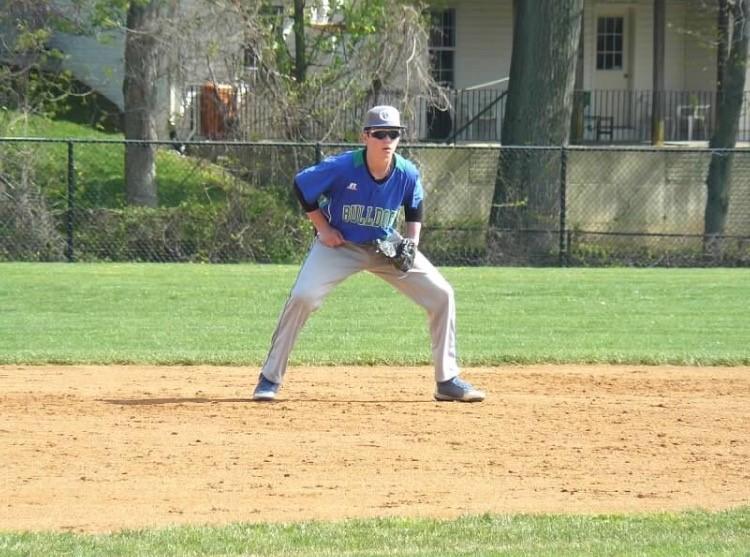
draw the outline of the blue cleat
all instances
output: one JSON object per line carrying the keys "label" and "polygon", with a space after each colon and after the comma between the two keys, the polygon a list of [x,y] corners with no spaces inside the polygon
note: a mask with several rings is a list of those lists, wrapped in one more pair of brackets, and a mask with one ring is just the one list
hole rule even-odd
{"label": "blue cleat", "polygon": [[456,376],[452,379],[444,382],[438,382],[434,397],[438,401],[450,401],[473,402],[480,402],[484,400],[485,396],[484,392],[475,388],[469,383]]}
{"label": "blue cleat", "polygon": [[280,387],[280,383],[275,383],[269,380],[261,373],[253,394],[253,399],[257,401],[270,401],[274,400]]}

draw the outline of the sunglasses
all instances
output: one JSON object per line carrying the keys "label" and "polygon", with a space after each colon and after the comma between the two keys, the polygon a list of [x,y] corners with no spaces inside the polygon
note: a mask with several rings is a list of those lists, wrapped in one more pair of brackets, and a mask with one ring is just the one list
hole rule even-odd
{"label": "sunglasses", "polygon": [[401,130],[378,130],[376,131],[372,131],[368,132],[370,136],[375,138],[379,140],[382,140],[388,137],[393,140],[398,139],[401,135]]}

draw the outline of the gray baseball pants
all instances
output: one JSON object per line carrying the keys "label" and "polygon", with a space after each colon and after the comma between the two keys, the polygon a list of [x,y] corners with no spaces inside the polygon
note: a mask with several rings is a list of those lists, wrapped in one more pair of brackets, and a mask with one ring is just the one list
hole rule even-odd
{"label": "gray baseball pants", "polygon": [[371,246],[349,243],[333,248],[327,247],[316,238],[302,267],[281,314],[275,331],[272,337],[270,349],[261,371],[267,379],[276,383],[282,383],[287,367],[289,357],[299,333],[312,312],[318,309],[329,292],[346,278],[360,271],[366,270],[381,278],[425,309],[428,315],[436,382],[448,381],[459,374],[456,358],[455,323],[455,305],[453,289],[440,273],[421,252],[417,252],[413,268],[405,273],[397,269]]}

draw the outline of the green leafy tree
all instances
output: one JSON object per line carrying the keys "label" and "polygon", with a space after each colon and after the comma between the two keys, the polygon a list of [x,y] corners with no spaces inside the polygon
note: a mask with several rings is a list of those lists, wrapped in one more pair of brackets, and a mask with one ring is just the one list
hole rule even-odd
{"label": "green leafy tree", "polygon": [[[327,2],[295,0],[281,9],[268,2],[253,0],[225,0],[224,9],[235,11],[243,25],[245,45],[257,69],[250,102],[266,105],[274,115],[271,127],[282,130],[283,137],[290,139],[346,139],[334,136],[334,129],[341,129],[341,120],[355,108],[369,103],[385,101],[400,105],[408,113],[411,100],[418,94],[439,102],[445,101],[443,91],[432,78],[427,51],[429,23],[424,12],[426,5],[419,1],[397,0],[331,0]],[[320,132],[320,123],[329,123],[329,127]],[[392,94],[387,99],[382,96],[386,90]]]}
{"label": "green leafy tree", "polygon": [[49,38],[57,30],[72,30],[77,23],[63,14],[51,0],[15,0],[0,3],[0,104],[2,111],[0,118],[0,134],[12,127],[15,133],[26,134],[28,119],[30,115],[51,116],[65,109],[68,98],[75,93],[71,76],[68,72],[58,72],[58,66],[64,55],[60,51],[48,47]]}

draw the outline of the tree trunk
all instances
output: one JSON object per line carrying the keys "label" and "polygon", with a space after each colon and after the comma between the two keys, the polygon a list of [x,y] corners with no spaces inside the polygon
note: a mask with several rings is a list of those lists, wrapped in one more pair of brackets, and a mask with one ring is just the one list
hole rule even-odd
{"label": "tree trunk", "polygon": [[[744,93],[748,43],[748,35],[750,31],[750,0],[738,0],[729,7],[732,22],[729,46],[719,45],[719,52],[727,52],[727,56],[723,63],[719,65],[717,80],[719,84],[718,104],[716,116],[716,128],[709,145],[711,149],[731,149],[735,148]],[[719,237],[724,234],[729,205],[733,155],[725,151],[713,151],[706,183],[707,187],[707,199],[704,217],[704,251],[707,255],[716,256],[720,251]],[[719,10],[720,14],[727,9],[727,0],[720,0]],[[720,42],[726,39],[727,33],[720,29],[719,34]]]}
{"label": "tree trunk", "polygon": [[717,27],[718,32],[717,49],[717,68],[716,91],[717,95],[721,97],[723,90],[725,66],[728,57],[730,16],[728,0],[718,0]]}
{"label": "tree trunk", "polygon": [[514,26],[509,88],[502,131],[502,143],[506,145],[559,145],[567,143],[570,129],[570,115],[583,7],[583,0],[539,0],[532,2],[514,0]]}
{"label": "tree trunk", "polygon": [[[574,83],[584,0],[536,0],[532,2],[515,0],[513,42],[509,85],[501,138],[503,146],[559,146],[569,143]],[[526,231],[520,247],[530,253],[552,249],[555,238],[552,232],[559,224],[560,152],[520,150],[509,147],[501,151],[490,219],[491,227]]]}
{"label": "tree trunk", "polygon": [[[162,10],[164,0],[152,0],[146,3],[131,0],[127,15],[125,47],[123,92],[124,96],[124,124],[125,138],[129,140],[157,140],[157,88],[161,62],[161,50],[154,32]],[[125,186],[127,203],[133,205],[155,207],[158,201],[156,185],[156,169],[155,162],[156,146],[152,144],[127,144],[125,148]]]}

